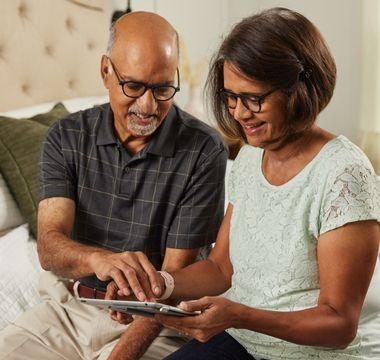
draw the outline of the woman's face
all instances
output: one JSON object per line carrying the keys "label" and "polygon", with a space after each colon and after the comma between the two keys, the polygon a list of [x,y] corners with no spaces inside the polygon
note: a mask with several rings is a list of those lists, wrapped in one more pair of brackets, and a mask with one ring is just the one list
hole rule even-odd
{"label": "woman's face", "polygon": [[[229,108],[229,112],[242,128],[250,145],[257,147],[266,148],[266,142],[271,141],[281,136],[285,122],[285,101],[283,93],[278,90],[265,97],[261,104],[261,112],[255,113],[245,107],[242,101],[238,98],[235,109]],[[249,78],[241,72],[227,60],[224,64],[224,89],[235,94],[248,96],[252,99],[273,90],[264,84]]]}

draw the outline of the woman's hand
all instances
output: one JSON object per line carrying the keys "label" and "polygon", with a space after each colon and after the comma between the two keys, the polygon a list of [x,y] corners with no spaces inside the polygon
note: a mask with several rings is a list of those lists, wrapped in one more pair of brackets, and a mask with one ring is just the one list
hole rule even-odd
{"label": "woman's hand", "polygon": [[201,342],[206,342],[215,335],[235,325],[237,319],[238,311],[240,304],[233,302],[222,297],[204,297],[200,299],[192,301],[181,302],[179,306],[182,309],[188,311],[203,311],[200,315],[194,316],[182,317],[159,315],[155,315],[156,320],[158,321],[166,327],[179,331],[179,332],[192,337]]}

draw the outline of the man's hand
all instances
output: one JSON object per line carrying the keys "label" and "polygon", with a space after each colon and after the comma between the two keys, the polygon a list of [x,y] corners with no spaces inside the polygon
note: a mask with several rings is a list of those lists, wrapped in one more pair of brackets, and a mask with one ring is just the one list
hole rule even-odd
{"label": "man's hand", "polygon": [[109,253],[95,252],[90,255],[89,262],[91,268],[99,280],[106,281],[111,279],[115,281],[116,285],[120,290],[119,295],[127,296],[134,294],[139,301],[153,301],[164,292],[163,279],[148,259],[144,253],[140,252],[130,252],[126,251],[121,253]]}
{"label": "man's hand", "polygon": [[[133,319],[132,315],[125,313],[115,311],[110,309],[109,311],[111,319],[120,323],[121,324],[126,325],[132,322],[134,320]],[[123,297],[118,296],[117,291],[118,293],[118,288],[115,282],[111,281],[107,286],[107,291],[105,297],[106,300],[117,300],[115,299],[123,300]]]}

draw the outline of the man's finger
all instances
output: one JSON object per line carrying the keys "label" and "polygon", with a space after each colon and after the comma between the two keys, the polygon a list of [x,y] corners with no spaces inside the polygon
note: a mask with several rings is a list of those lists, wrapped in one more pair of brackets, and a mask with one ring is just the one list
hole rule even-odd
{"label": "man's finger", "polygon": [[123,279],[125,277],[130,287],[138,300],[142,301],[146,301],[147,298],[138,278],[135,270],[131,267],[126,264],[120,265],[121,268],[122,266],[123,275]]}
{"label": "man's finger", "polygon": [[129,291],[129,287],[130,287],[128,280],[125,277],[123,271],[118,268],[119,267],[115,267],[111,270],[110,275],[115,282],[118,288],[124,292],[122,293],[125,293]]}
{"label": "man's finger", "polygon": [[146,301],[155,301],[156,298],[151,289],[151,286],[148,275],[147,275],[143,269],[140,270],[142,271],[137,271],[136,274],[143,289],[147,297]]}
{"label": "man's finger", "polygon": [[148,275],[151,289],[152,293],[153,292],[154,296],[158,297],[161,296],[164,289],[161,288],[160,281],[160,275],[144,253],[139,253],[138,256],[140,263],[147,275]]}
{"label": "man's finger", "polygon": [[145,300],[151,301],[155,299],[155,295],[153,293],[151,289],[151,286],[148,275],[145,271],[140,262],[140,258],[134,253],[134,254],[129,253],[125,253],[122,259],[125,261],[125,266],[124,264],[123,269],[127,267],[131,267],[135,270],[136,276],[143,291],[146,296]]}
{"label": "man's finger", "polygon": [[133,321],[133,317],[129,314],[118,312],[117,313],[117,318],[118,322],[124,324],[128,324]]}
{"label": "man's finger", "polygon": [[117,298],[117,294],[118,288],[115,282],[111,281],[107,286],[106,294],[105,295],[105,299],[108,300],[112,300]]}

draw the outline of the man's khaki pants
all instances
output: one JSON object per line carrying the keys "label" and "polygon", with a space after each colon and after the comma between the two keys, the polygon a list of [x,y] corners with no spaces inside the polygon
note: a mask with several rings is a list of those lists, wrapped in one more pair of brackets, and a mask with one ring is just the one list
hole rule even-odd
{"label": "man's khaki pants", "polygon": [[[0,332],[0,360],[29,360],[33,359],[44,360],[60,360],[64,359],[71,360],[83,359],[88,360],[92,359],[103,360],[107,359],[122,333],[126,330],[128,326],[120,324],[110,319],[108,311],[78,302],[66,288],[65,283],[49,272],[44,272],[41,277],[40,286],[41,303],[25,312],[12,324]],[[141,359],[147,360],[162,359],[186,343],[187,339],[177,333],[165,328],[155,340]]]}

